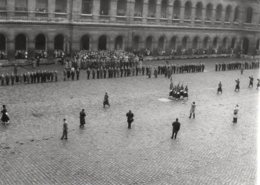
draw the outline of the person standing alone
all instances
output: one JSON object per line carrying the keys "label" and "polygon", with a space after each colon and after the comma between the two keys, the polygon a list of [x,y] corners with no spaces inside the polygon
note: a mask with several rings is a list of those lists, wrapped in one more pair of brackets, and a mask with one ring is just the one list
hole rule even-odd
{"label": "person standing alone", "polygon": [[82,111],[80,113],[80,128],[84,128],[85,123],[85,119],[86,115],[84,109],[82,109]]}
{"label": "person standing alone", "polygon": [[180,123],[178,122],[178,118],[176,118],[176,121],[172,123],[172,128],[173,126],[172,131],[172,135],[171,139],[173,139],[173,137],[176,139],[178,131],[180,130]]}
{"label": "person standing alone", "polygon": [[196,106],[194,101],[191,106],[190,113],[189,119],[190,118],[192,117],[192,114],[194,119],[195,117],[195,110]]}
{"label": "person standing alone", "polygon": [[130,109],[129,112],[126,114],[127,118],[128,125],[128,129],[131,129],[131,123],[135,120],[133,119],[134,115],[131,111]]}
{"label": "person standing alone", "polygon": [[64,120],[63,118],[63,123],[64,121],[63,126],[63,134],[61,138],[61,140],[66,139],[67,140],[68,139],[67,134],[68,136],[68,125],[65,118]]}

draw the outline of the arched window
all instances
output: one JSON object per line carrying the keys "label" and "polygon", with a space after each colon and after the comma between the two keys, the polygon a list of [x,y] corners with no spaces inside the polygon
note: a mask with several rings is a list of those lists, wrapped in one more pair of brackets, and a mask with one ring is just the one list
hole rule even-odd
{"label": "arched window", "polygon": [[155,17],[156,13],[156,4],[155,0],[149,0],[148,7],[148,17]]}
{"label": "arched window", "polygon": [[109,15],[110,5],[110,0],[100,0],[100,15]]}
{"label": "arched window", "polygon": [[66,13],[67,11],[67,0],[56,0],[55,8],[55,12]]}
{"label": "arched window", "polygon": [[203,47],[204,49],[208,49],[209,47],[209,41],[210,41],[209,37],[205,37],[203,41]]}
{"label": "arched window", "polygon": [[134,50],[138,50],[139,48],[140,41],[140,37],[139,36],[135,36],[133,39],[133,48]]}
{"label": "arched window", "polygon": [[127,4],[126,0],[118,0],[117,5],[117,15],[121,16],[125,16],[126,14]]}
{"label": "arched window", "polygon": [[226,36],[223,40],[222,44],[222,48],[227,49],[228,47],[228,38]]}
{"label": "arched window", "polygon": [[54,50],[62,50],[63,52],[64,48],[64,36],[61,34],[57,35],[54,39]]}
{"label": "arched window", "polygon": [[5,51],[6,49],[6,37],[2,34],[0,34],[0,51]]}
{"label": "arched window", "polygon": [[82,0],[82,14],[92,14],[93,4],[93,0]]}
{"label": "arched window", "polygon": [[225,18],[225,22],[230,22],[230,17],[232,13],[232,9],[231,5],[229,5],[226,7]]}
{"label": "arched window", "polygon": [[202,20],[202,11],[203,7],[201,2],[198,2],[196,5],[196,15],[195,19],[200,20]]}
{"label": "arched window", "polygon": [[7,8],[6,9],[7,5],[7,0],[0,0],[0,10],[6,10]]}
{"label": "arched window", "polygon": [[175,36],[173,37],[172,38],[170,42],[170,49],[176,49],[177,47],[176,48],[177,44],[177,37]]}
{"label": "arched window", "polygon": [[192,45],[193,50],[194,49],[198,49],[199,45],[199,37],[195,37],[193,40]]}
{"label": "arched window", "polygon": [[243,50],[243,54],[248,54],[249,50],[249,45],[250,43],[248,38],[244,38],[243,41],[242,46]]}
{"label": "arched window", "polygon": [[191,16],[192,6],[190,1],[189,1],[185,3],[185,9],[184,14],[185,14],[184,18],[187,19],[191,19]]}
{"label": "arched window", "polygon": [[233,49],[236,48],[236,38],[234,38],[236,37],[232,38],[231,45],[232,50]]}
{"label": "arched window", "polygon": [[215,37],[213,40],[213,48],[216,49],[218,48],[218,37]]}
{"label": "arched window", "polygon": [[166,37],[162,36],[159,38],[158,45],[158,49],[163,50],[165,49],[165,38]]}
{"label": "arched window", "polygon": [[84,35],[81,39],[81,50],[89,50],[90,46],[90,39],[88,35]]}
{"label": "arched window", "polygon": [[179,0],[175,0],[174,2],[173,9],[173,19],[179,19],[180,17],[180,11],[181,5]]}
{"label": "arched window", "polygon": [[240,14],[240,8],[238,6],[235,8],[234,17],[234,22],[239,22]]}
{"label": "arched window", "polygon": [[253,10],[252,7],[248,7],[246,11],[246,23],[252,23],[253,14]]}
{"label": "arched window", "polygon": [[18,11],[27,11],[28,9],[28,4],[27,0],[15,0],[15,10]]}
{"label": "arched window", "polygon": [[135,11],[134,16],[138,17],[142,17],[143,11],[143,0],[135,0]]}
{"label": "arched window", "polygon": [[107,36],[105,35],[103,35],[99,37],[98,44],[98,49],[101,50],[106,50],[107,48]]}
{"label": "arched window", "polygon": [[206,8],[206,20],[211,20],[212,19],[213,9],[213,5],[212,4],[208,4]]}
{"label": "arched window", "polygon": [[188,37],[186,35],[182,40],[182,47],[183,49],[187,49],[188,45]]}
{"label": "arched window", "polygon": [[117,38],[116,36],[115,43],[115,50],[123,50],[123,37],[122,36],[118,36]]}
{"label": "arched window", "polygon": [[35,41],[35,49],[38,50],[45,50],[46,48],[46,39],[44,35],[42,34],[40,34],[36,36]]}
{"label": "arched window", "polygon": [[221,21],[222,17],[222,6],[223,5],[219,4],[216,9],[216,21]]}
{"label": "arched window", "polygon": [[168,0],[162,0],[161,5],[161,17],[163,18],[167,18],[168,10],[167,6],[168,8]]}
{"label": "arched window", "polygon": [[20,34],[16,36],[15,41],[15,50],[27,50],[27,39],[25,35],[24,34]]}
{"label": "arched window", "polygon": [[153,48],[152,47],[153,43],[153,39],[152,36],[148,36],[150,37],[147,37],[145,44],[146,49],[152,50]]}

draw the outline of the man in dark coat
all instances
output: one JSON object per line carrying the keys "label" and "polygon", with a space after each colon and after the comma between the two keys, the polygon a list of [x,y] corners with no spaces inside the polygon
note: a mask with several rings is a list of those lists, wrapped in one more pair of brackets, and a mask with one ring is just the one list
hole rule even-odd
{"label": "man in dark coat", "polygon": [[133,119],[134,115],[131,111],[130,109],[129,112],[126,114],[127,118],[128,125],[128,129],[131,129],[131,123],[135,120]]}
{"label": "man in dark coat", "polygon": [[104,98],[103,105],[103,107],[104,109],[107,104],[110,108],[109,100],[107,99],[109,98],[107,93],[106,91]]}
{"label": "man in dark coat", "polygon": [[68,139],[67,134],[68,136],[68,125],[65,118],[64,120],[63,118],[63,123],[64,121],[63,126],[63,134],[61,138],[61,140],[66,139],[67,140]]}
{"label": "man in dark coat", "polygon": [[172,123],[172,128],[173,126],[172,131],[172,135],[171,139],[173,139],[173,137],[176,139],[178,131],[179,131],[180,127],[180,123],[178,122],[178,118],[176,118],[176,121]]}
{"label": "man in dark coat", "polygon": [[84,109],[82,109],[82,111],[80,113],[80,128],[84,128],[85,123],[85,119],[86,115]]}

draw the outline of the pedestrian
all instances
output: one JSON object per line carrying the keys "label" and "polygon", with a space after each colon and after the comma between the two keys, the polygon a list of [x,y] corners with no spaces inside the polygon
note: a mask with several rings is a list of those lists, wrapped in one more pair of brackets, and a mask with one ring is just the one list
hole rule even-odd
{"label": "pedestrian", "polygon": [[66,139],[67,140],[68,139],[67,134],[68,136],[68,125],[65,118],[64,120],[63,118],[63,134],[61,138],[61,140]]}
{"label": "pedestrian", "polygon": [[103,105],[103,107],[104,109],[107,104],[110,108],[109,100],[109,97],[106,91],[104,98]]}
{"label": "pedestrian", "polygon": [[190,118],[192,117],[192,114],[194,119],[195,117],[195,110],[196,106],[194,101],[191,106],[190,113],[189,119]]}
{"label": "pedestrian", "polygon": [[133,120],[134,115],[131,111],[130,109],[129,112],[126,114],[127,118],[128,125],[128,129],[131,129],[131,125],[134,120],[134,118]]}
{"label": "pedestrian", "polygon": [[217,93],[218,95],[220,91],[222,95],[222,85],[221,80],[218,85]]}
{"label": "pedestrian", "polygon": [[80,128],[84,128],[85,122],[85,118],[86,116],[85,111],[83,108],[82,111],[80,113]]}
{"label": "pedestrian", "polygon": [[247,87],[253,87],[253,83],[254,79],[253,76],[249,76],[249,86]]}
{"label": "pedestrian", "polygon": [[80,73],[80,69],[78,67],[76,70],[76,77],[78,81],[79,79]]}
{"label": "pedestrian", "polygon": [[258,90],[260,86],[260,79],[257,79],[258,83],[257,81],[257,88],[256,89]]}
{"label": "pedestrian", "polygon": [[233,116],[233,123],[237,123],[238,112],[239,110],[239,105],[237,104],[234,109]]}
{"label": "pedestrian", "polygon": [[236,84],[235,88],[235,92],[239,91],[240,89],[240,82],[238,78],[236,81],[235,79]]}
{"label": "pedestrian", "polygon": [[3,105],[1,112],[2,113],[1,120],[4,125],[8,124],[10,119],[6,108],[6,105]]}
{"label": "pedestrian", "polygon": [[173,139],[173,137],[176,139],[178,132],[180,129],[180,123],[178,122],[178,118],[176,118],[176,121],[172,123],[172,134],[171,139]]}

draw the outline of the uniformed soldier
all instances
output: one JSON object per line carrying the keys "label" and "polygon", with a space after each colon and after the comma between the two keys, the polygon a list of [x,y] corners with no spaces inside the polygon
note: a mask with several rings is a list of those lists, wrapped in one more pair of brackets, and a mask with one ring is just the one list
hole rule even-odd
{"label": "uniformed soldier", "polygon": [[7,73],[5,76],[6,84],[7,85],[9,85],[10,77],[11,76]]}
{"label": "uniformed soldier", "polygon": [[15,80],[15,76],[13,72],[11,75],[11,85],[14,85]]}
{"label": "uniformed soldier", "polygon": [[87,78],[89,81],[90,77],[90,68],[87,68]]}
{"label": "uniformed soldier", "polygon": [[61,138],[61,140],[65,139],[66,141],[68,138],[68,125],[65,118],[64,120],[63,118],[63,134]]}
{"label": "uniformed soldier", "polygon": [[131,111],[130,109],[129,111],[126,115],[128,124],[128,129],[131,129],[131,125],[134,120],[134,118],[133,120],[134,115]]}
{"label": "uniformed soldier", "polygon": [[78,81],[79,79],[80,73],[80,69],[78,67],[76,70],[76,75]]}
{"label": "uniformed soldier", "polygon": [[221,80],[218,85],[217,93],[218,95],[220,91],[222,95],[222,85]]}
{"label": "uniformed soldier", "polygon": [[254,79],[253,76],[249,76],[249,86],[247,87],[253,87],[253,83]]}
{"label": "uniformed soldier", "polygon": [[235,89],[236,92],[240,90],[240,82],[238,78],[236,81],[235,79],[236,84]]}
{"label": "uniformed soldier", "polygon": [[107,104],[110,108],[109,100],[109,97],[106,91],[104,98],[103,105],[103,107],[104,109]]}

